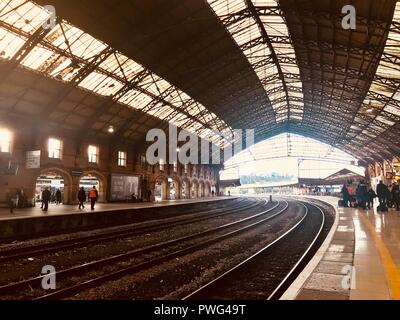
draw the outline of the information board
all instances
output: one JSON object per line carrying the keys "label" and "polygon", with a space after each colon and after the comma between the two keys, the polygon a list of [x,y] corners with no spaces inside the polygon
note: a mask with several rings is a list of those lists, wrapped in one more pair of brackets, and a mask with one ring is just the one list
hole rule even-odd
{"label": "information board", "polygon": [[111,201],[121,201],[132,200],[134,196],[137,200],[139,197],[139,176],[115,175],[111,175]]}

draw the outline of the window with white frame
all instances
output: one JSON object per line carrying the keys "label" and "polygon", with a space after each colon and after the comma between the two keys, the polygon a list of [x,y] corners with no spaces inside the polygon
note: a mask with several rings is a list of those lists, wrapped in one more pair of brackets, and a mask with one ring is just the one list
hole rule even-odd
{"label": "window with white frame", "polygon": [[0,128],[0,152],[3,153],[10,153],[11,151],[11,133],[9,130]]}
{"label": "window with white frame", "polygon": [[93,145],[89,145],[88,150],[88,157],[89,163],[98,163],[99,157],[98,147]]}
{"label": "window with white frame", "polygon": [[49,158],[56,159],[61,159],[62,153],[62,141],[58,139],[54,138],[49,138],[48,143],[48,154]]}
{"label": "window with white frame", "polygon": [[118,166],[125,167],[126,167],[127,163],[127,153],[124,151],[118,151]]}

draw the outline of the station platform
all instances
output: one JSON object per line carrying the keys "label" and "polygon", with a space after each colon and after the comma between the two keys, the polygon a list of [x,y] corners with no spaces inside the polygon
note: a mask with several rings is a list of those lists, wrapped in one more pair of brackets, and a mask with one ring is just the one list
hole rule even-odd
{"label": "station platform", "polygon": [[400,300],[400,212],[392,208],[387,212],[382,213],[377,211],[377,199],[373,209],[365,210],[358,208],[338,208],[338,198],[332,197],[316,197],[308,197],[324,201],[336,208],[336,219],[330,233],[317,253],[281,299],[312,300]]}
{"label": "station platform", "polygon": [[[174,210],[166,209],[175,206],[190,206],[194,204],[227,200],[237,198],[233,196],[226,196],[224,197],[214,197],[191,199],[185,199],[162,201],[147,203],[96,203],[95,210],[91,210],[90,203],[86,203],[84,209],[78,209],[78,205],[62,205],[50,204],[48,211],[44,212],[40,207],[40,205],[32,208],[15,209],[12,214],[8,208],[0,208],[0,240],[9,240],[29,238],[31,236],[37,236],[46,235],[52,233],[72,232],[80,229],[119,225],[131,223],[143,222],[147,220],[168,217]],[[162,210],[159,208],[167,208]]]}
{"label": "station platform", "polygon": [[84,209],[78,209],[78,205],[63,205],[49,204],[49,208],[47,212],[42,211],[40,207],[40,203],[34,207],[26,208],[16,208],[12,214],[8,208],[0,208],[0,220],[8,220],[26,218],[30,218],[48,216],[56,216],[68,214],[78,214],[102,212],[106,212],[118,210],[133,209],[140,209],[154,207],[159,207],[204,202],[232,199],[237,198],[233,196],[219,196],[217,197],[213,197],[190,199],[186,199],[168,200],[153,202],[123,203],[96,203],[95,209],[93,212],[90,208],[90,203],[86,201]]}

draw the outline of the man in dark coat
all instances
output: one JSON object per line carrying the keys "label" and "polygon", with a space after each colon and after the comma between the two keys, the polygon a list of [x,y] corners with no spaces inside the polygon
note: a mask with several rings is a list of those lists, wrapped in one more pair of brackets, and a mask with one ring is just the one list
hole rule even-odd
{"label": "man in dark coat", "polygon": [[368,191],[367,186],[364,181],[361,181],[357,188],[356,194],[359,207],[363,208],[365,211],[366,207],[366,203],[367,201]]}
{"label": "man in dark coat", "polygon": [[385,207],[387,203],[387,196],[389,192],[388,187],[384,184],[383,183],[381,180],[377,186],[377,194],[379,201],[380,208],[381,207]]}
{"label": "man in dark coat", "polygon": [[84,203],[86,200],[86,195],[85,191],[83,187],[81,187],[78,193],[79,209],[84,208],[85,208]]}
{"label": "man in dark coat", "polygon": [[367,208],[369,209],[373,208],[374,202],[374,198],[377,196],[375,192],[370,185],[368,192],[367,201]]}
{"label": "man in dark coat", "polygon": [[400,209],[400,189],[399,182],[400,182],[399,180],[397,184],[396,181],[393,185],[392,190],[392,197],[393,205],[395,205],[397,211],[399,211]]}
{"label": "man in dark coat", "polygon": [[350,199],[350,195],[346,185],[344,184],[341,190],[342,195],[343,199],[343,203],[344,207],[348,207],[349,205]]}
{"label": "man in dark coat", "polygon": [[51,193],[48,189],[47,186],[44,191],[43,189],[42,196],[42,201],[44,204],[43,212],[44,211],[48,211],[48,205],[51,198]]}
{"label": "man in dark coat", "polygon": [[61,203],[62,194],[59,188],[56,192],[55,197],[56,195],[56,203],[57,205]]}

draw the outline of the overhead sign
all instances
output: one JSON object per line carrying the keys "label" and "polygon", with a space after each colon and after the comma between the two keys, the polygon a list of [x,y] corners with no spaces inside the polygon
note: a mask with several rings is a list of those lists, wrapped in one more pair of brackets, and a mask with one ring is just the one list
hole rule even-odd
{"label": "overhead sign", "polygon": [[81,170],[77,169],[73,170],[71,170],[71,175],[74,176],[81,176],[83,173]]}
{"label": "overhead sign", "polygon": [[27,151],[26,156],[26,168],[31,169],[41,168],[40,167],[41,150],[36,150],[34,151]]}

